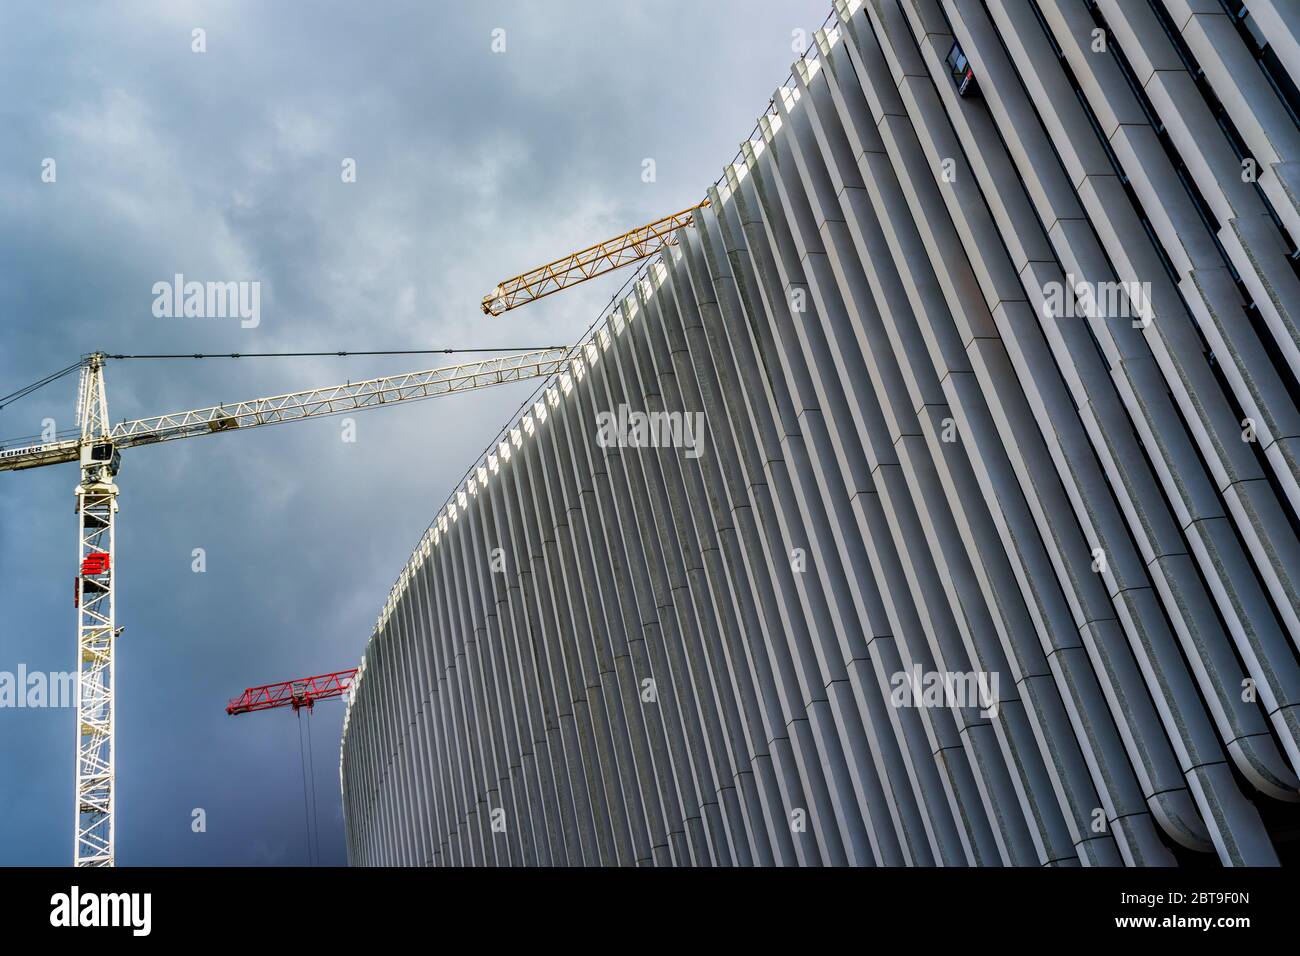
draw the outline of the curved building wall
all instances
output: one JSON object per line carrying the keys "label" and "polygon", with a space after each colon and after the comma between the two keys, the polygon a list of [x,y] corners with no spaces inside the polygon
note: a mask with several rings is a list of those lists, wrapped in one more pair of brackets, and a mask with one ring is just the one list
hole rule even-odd
{"label": "curved building wall", "polygon": [[[845,2],[677,244],[649,268],[448,502],[402,572],[371,637],[345,721],[340,772],[352,864],[1160,865],[1208,855],[1226,864],[1274,864],[1290,852],[1281,834],[1296,830],[1300,728],[1297,335],[1300,140],[1287,101],[1300,70],[1300,13],[1278,0],[1252,0],[1248,22],[1184,0]],[[946,61],[956,37],[975,82],[962,97]]]}

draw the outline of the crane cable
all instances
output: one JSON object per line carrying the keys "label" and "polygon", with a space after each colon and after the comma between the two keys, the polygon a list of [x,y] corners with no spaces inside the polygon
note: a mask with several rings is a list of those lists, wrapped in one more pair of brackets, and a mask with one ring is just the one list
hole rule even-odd
{"label": "crane cable", "polygon": [[33,383],[6,395],[0,397],[0,409],[20,399],[82,367],[83,362],[80,361],[56,372],[52,373]]}
{"label": "crane cable", "polygon": [[[512,353],[560,350],[568,346],[535,346],[519,348],[508,347],[380,350],[351,351],[347,350],[327,351],[233,353],[177,353],[105,354],[106,358],[117,360],[184,359],[228,359],[282,357],[344,357],[365,356]],[[82,360],[0,398],[0,410],[20,399],[82,367],[86,363]]]}
{"label": "crane cable", "polygon": [[[553,350],[567,347],[553,345],[516,348],[509,347],[382,350],[350,351],[346,350],[328,351],[230,353],[178,353],[106,354],[107,358],[117,360],[146,359],[205,359],[222,358],[227,359],[281,357],[339,357],[438,354],[480,354],[504,352],[509,353]],[[83,359],[6,395],[0,396],[0,409],[79,369],[85,364]]]}
{"label": "crane cable", "polygon": [[308,706],[308,718],[306,722],[308,772],[311,785],[311,801],[316,860],[316,864],[320,866],[319,816],[316,797],[312,735],[312,718],[314,707]]}
{"label": "crane cable", "polygon": [[505,347],[383,350],[357,351],[329,351],[230,353],[165,353],[143,354],[106,354],[107,358],[118,360],[141,359],[187,359],[291,357],[331,357],[476,353],[523,352],[551,350],[567,347],[554,345],[517,348]]}
{"label": "crane cable", "polygon": [[305,836],[309,867],[313,865],[312,858],[311,824],[308,800],[307,775],[301,713],[301,708],[295,707],[298,723],[300,750],[300,766],[302,774],[304,805]]}

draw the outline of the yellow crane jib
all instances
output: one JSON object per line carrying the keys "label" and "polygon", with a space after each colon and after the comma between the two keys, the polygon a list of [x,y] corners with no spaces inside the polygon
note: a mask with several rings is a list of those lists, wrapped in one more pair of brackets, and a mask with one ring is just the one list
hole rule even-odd
{"label": "yellow crane jib", "polygon": [[611,239],[596,244],[502,282],[483,298],[481,306],[484,315],[498,316],[514,308],[646,258],[675,243],[675,231],[692,223],[696,210],[709,205],[707,198],[696,205],[640,226]]}

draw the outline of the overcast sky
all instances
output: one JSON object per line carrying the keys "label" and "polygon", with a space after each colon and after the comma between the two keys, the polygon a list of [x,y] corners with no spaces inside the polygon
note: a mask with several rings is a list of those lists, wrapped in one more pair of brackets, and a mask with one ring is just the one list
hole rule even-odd
{"label": "overcast sky", "polygon": [[[822,26],[830,0],[717,0],[362,3],[4,3],[0,20],[0,395],[98,350],[127,353],[540,346],[574,341],[624,279],[609,277],[496,320],[480,316],[478,301],[499,279],[700,200],[789,70],[797,31]],[[119,864],[302,864],[307,862],[298,722],[289,710],[227,718],[223,704],[246,686],[356,666],[391,581],[454,484],[533,388],[519,385],[356,415],[356,443],[344,443],[335,418],[131,450],[124,455],[115,563],[118,589],[117,858]],[[75,466],[0,474],[0,672],[75,670]],[[74,711],[0,709],[0,862],[64,865],[72,858]],[[107,372],[111,417],[131,418],[441,364],[444,358],[111,362]],[[155,318],[152,285],[179,273],[194,281],[260,281],[260,325],[244,329],[236,319]],[[311,719],[322,861],[344,862],[337,764],[342,706],[329,703]],[[74,376],[0,411],[0,440],[73,425]],[[206,810],[207,833],[191,832],[193,809]],[[355,160],[356,183],[342,183],[342,163]],[[193,29],[206,30],[206,52],[194,53]],[[192,571],[194,548],[205,550],[206,572]],[[41,182],[45,159],[54,159],[55,182]],[[645,159],[655,160],[655,182],[642,182]],[[492,52],[495,29],[504,29],[505,52]]]}

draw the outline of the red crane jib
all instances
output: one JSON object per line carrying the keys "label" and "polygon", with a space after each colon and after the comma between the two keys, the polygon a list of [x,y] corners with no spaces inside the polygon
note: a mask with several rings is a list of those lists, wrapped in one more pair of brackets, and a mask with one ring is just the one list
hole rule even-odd
{"label": "red crane jib", "polygon": [[304,706],[310,709],[316,701],[343,696],[350,688],[358,670],[354,668],[338,672],[248,688],[238,697],[229,701],[226,710],[229,715],[236,715],[280,707],[291,706],[296,711]]}

